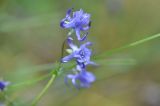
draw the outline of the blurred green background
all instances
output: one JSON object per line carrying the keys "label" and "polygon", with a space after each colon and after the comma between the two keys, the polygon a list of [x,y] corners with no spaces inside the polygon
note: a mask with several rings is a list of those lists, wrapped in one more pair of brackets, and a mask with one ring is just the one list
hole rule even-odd
{"label": "blurred green background", "polygon": [[[62,18],[64,18],[66,10],[72,7],[76,10],[82,9],[86,12],[92,14],[92,26],[89,32],[88,39],[94,43],[92,48],[94,51],[94,55],[97,55],[111,49],[117,48],[155,34],[160,33],[160,0],[0,0],[0,79],[8,80],[13,84],[19,83],[33,79],[36,79],[45,75],[53,68],[52,64],[59,60],[61,52],[61,46],[67,33],[67,30],[60,28],[59,23]],[[96,75],[97,79],[89,89],[76,90],[74,87],[69,87],[64,84],[65,73],[58,78],[56,80],[49,90],[39,103],[38,106],[160,106],[160,38],[158,38],[133,48],[118,52],[111,56],[108,56],[98,61],[99,67],[89,69]],[[47,82],[47,79],[34,84],[30,84],[13,88],[15,89],[8,89],[8,95],[12,101],[14,101],[19,106],[29,106],[30,101],[40,92]],[[3,104],[3,97],[1,101]]]}

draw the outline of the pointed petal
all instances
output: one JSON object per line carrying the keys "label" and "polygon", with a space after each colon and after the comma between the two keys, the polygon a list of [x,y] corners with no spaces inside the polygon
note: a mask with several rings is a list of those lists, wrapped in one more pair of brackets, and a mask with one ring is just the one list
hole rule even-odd
{"label": "pointed petal", "polygon": [[68,74],[67,77],[67,78],[72,79],[76,78],[74,77],[76,76],[72,74]]}
{"label": "pointed petal", "polygon": [[82,18],[83,17],[81,21],[83,25],[89,25],[90,21],[90,14],[84,13],[86,14],[83,14]]}
{"label": "pointed petal", "polygon": [[61,62],[65,63],[66,62],[70,61],[73,57],[73,55],[71,54],[67,56],[66,56],[63,58],[62,58]]}
{"label": "pointed petal", "polygon": [[81,40],[80,33],[80,29],[77,28],[76,31],[76,35],[78,40],[80,41]]}
{"label": "pointed petal", "polygon": [[83,49],[87,47],[85,46],[91,46],[93,44],[90,42],[86,42],[86,43],[81,45],[80,48]]}
{"label": "pointed petal", "polygon": [[63,28],[72,28],[74,24],[71,20],[71,22],[67,20],[69,20],[69,17],[65,17],[67,18],[62,19],[60,23],[60,26]]}
{"label": "pointed petal", "polygon": [[87,63],[90,65],[98,66],[98,64],[94,63],[96,62],[90,61]]}
{"label": "pointed petal", "polygon": [[63,29],[64,28],[66,27],[64,26],[66,18],[65,18],[61,20],[60,25]]}
{"label": "pointed petal", "polygon": [[72,12],[72,8],[68,9],[66,13],[66,17],[70,17],[70,16]]}
{"label": "pointed petal", "polygon": [[66,28],[72,28],[74,25],[74,23],[72,22],[64,22],[63,26]]}
{"label": "pointed petal", "polygon": [[84,27],[81,28],[82,31],[86,31],[89,30],[90,27],[88,26]]}

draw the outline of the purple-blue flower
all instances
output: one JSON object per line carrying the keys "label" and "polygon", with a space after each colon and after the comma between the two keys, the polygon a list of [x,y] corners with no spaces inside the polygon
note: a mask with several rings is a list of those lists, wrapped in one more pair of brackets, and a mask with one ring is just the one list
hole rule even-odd
{"label": "purple-blue flower", "polygon": [[85,14],[81,8],[79,11],[73,12],[73,16],[71,17],[72,10],[70,9],[69,9],[66,14],[66,17],[65,18],[61,20],[60,25],[62,28],[71,28],[75,30],[77,38],[79,41],[83,41],[86,37],[87,34],[85,34],[81,39],[81,31],[87,31],[90,27],[91,22],[90,19],[90,14],[86,13]]}
{"label": "purple-blue flower", "polygon": [[77,74],[68,74],[66,78],[66,83],[68,83],[68,79],[71,79],[73,85],[77,88],[81,88],[81,87],[85,88],[89,88],[92,82],[93,83],[94,82],[96,78],[95,77],[92,73],[87,71],[83,68],[84,69],[78,71],[81,71],[76,73]]}
{"label": "purple-blue flower", "polygon": [[69,55],[62,58],[61,61],[61,62],[65,63],[70,61],[71,60],[75,60],[76,64],[76,68],[73,69],[74,74],[68,74],[65,80],[67,84],[69,79],[71,80],[73,85],[77,88],[83,87],[87,88],[90,87],[91,83],[95,81],[95,77],[92,73],[87,71],[86,69],[87,65],[91,64],[94,65],[98,65],[91,61],[90,60],[92,53],[91,49],[87,48],[93,44],[91,42],[87,42],[82,44],[82,42],[78,42],[78,46],[73,43],[73,40],[70,35],[73,34],[74,31],[77,37],[78,41],[83,41],[87,39],[88,34],[87,30],[90,28],[91,24],[90,18],[90,14],[86,13],[85,14],[81,8],[79,11],[73,12],[73,16],[72,13],[72,9],[69,9],[66,14],[66,16],[65,18],[61,20],[60,25],[63,28],[68,28],[72,30],[68,33],[68,35],[67,42],[70,48],[71,49],[67,49],[67,51],[69,54]]}
{"label": "purple-blue flower", "polygon": [[0,91],[3,91],[9,84],[9,82],[5,81],[0,81]]}
{"label": "purple-blue flower", "polygon": [[80,64],[84,64],[85,65],[90,64],[94,64],[94,62],[90,61],[90,58],[92,54],[92,51],[91,50],[87,48],[87,46],[91,46],[93,44],[90,42],[86,42],[86,43],[81,45],[79,48],[75,45],[74,45],[72,41],[73,40],[70,36],[68,39],[68,43],[72,51],[72,53],[67,56],[64,57],[64,59],[63,57],[61,61],[65,63],[66,62],[70,61],[72,59],[76,59],[77,63]]}

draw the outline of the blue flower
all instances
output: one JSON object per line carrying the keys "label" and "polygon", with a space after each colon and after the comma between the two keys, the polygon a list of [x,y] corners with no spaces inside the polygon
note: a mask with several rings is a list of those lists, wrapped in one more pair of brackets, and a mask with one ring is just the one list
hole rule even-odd
{"label": "blue flower", "polygon": [[66,83],[68,83],[68,79],[71,79],[73,85],[77,88],[85,87],[86,88],[90,87],[91,83],[92,83],[95,81],[95,77],[92,73],[87,71],[86,69],[87,65],[91,64],[94,65],[98,65],[90,60],[92,53],[92,51],[87,47],[92,45],[92,43],[91,42],[87,42],[82,44],[82,42],[78,42],[78,46],[73,43],[73,40],[70,35],[71,35],[74,31],[77,37],[78,41],[82,41],[86,40],[86,39],[88,35],[88,29],[90,28],[91,24],[90,18],[90,14],[86,13],[85,14],[81,8],[79,11],[74,11],[72,16],[72,9],[69,9],[66,14],[66,16],[65,18],[61,20],[60,25],[63,28],[68,28],[72,30],[69,32],[67,42],[70,48],[71,49],[67,49],[67,51],[69,54],[69,55],[62,58],[61,61],[61,62],[65,63],[71,61],[71,60],[75,60],[76,64],[77,64],[76,68],[73,69],[74,74],[68,74],[65,79]]}
{"label": "blue flower", "polygon": [[81,38],[81,31],[87,31],[90,27],[91,23],[90,18],[90,14],[86,13],[85,14],[81,8],[79,11],[73,12],[73,17],[71,17],[72,10],[70,9],[69,9],[66,14],[66,17],[65,18],[61,20],[60,25],[62,28],[71,28],[75,30],[77,38],[79,41],[83,41],[86,37],[87,34],[85,35]]}
{"label": "blue flower", "polygon": [[68,83],[68,79],[71,79],[73,85],[77,88],[81,88],[81,87],[85,88],[89,88],[92,82],[93,83],[94,82],[96,78],[95,77],[92,73],[87,71],[83,68],[84,69],[80,70],[79,74],[78,72],[75,74],[68,74],[65,80],[66,80],[66,83]]}
{"label": "blue flower", "polygon": [[5,81],[0,81],[0,91],[3,91],[6,87],[7,86],[9,85],[9,82]]}
{"label": "blue flower", "polygon": [[64,57],[64,59],[63,57],[61,61],[64,63],[69,61],[73,59],[76,59],[76,61],[78,64],[82,64],[86,65],[90,64],[94,64],[94,62],[90,61],[90,58],[92,54],[92,51],[91,50],[87,48],[87,46],[91,46],[93,44],[90,42],[86,42],[86,43],[81,45],[79,48],[75,45],[74,45],[72,41],[73,39],[70,37],[68,37],[68,43],[72,51],[73,52],[69,55]]}

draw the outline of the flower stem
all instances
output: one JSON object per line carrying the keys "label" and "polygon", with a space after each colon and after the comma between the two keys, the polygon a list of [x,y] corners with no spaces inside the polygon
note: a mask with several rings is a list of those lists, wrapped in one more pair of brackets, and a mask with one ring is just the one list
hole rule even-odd
{"label": "flower stem", "polygon": [[137,41],[123,46],[119,48],[108,51],[104,51],[103,53],[99,55],[94,58],[95,60],[106,57],[107,56],[109,56],[113,54],[122,50],[123,50],[134,47],[138,45],[149,41],[157,38],[160,37],[160,33],[153,35],[143,39]]}
{"label": "flower stem", "polygon": [[26,87],[26,86],[34,84],[47,78],[52,74],[50,73],[37,79],[34,79],[26,81],[19,83],[8,86],[10,87],[6,90],[16,90],[20,88]]}
{"label": "flower stem", "polygon": [[3,92],[2,93],[3,96],[7,102],[7,104],[6,102],[7,106],[16,106],[16,105],[8,96],[5,91]]}
{"label": "flower stem", "polygon": [[54,80],[55,80],[56,76],[57,75],[53,73],[50,79],[46,85],[36,98],[34,99],[31,106],[36,106],[36,105],[38,102],[46,92],[51,85]]}
{"label": "flower stem", "polygon": [[[36,98],[34,99],[31,105],[32,106],[36,106],[38,102],[46,92],[51,85],[52,83],[55,79],[58,74],[58,71],[61,69],[62,65],[61,67],[62,63],[61,65],[61,59],[59,65],[58,69],[54,70],[52,70],[52,75],[50,79],[46,85]],[[64,53],[63,55],[64,50],[64,46],[65,46],[66,39],[65,39],[62,45],[61,56],[60,60],[62,57],[63,59],[63,57]],[[71,36],[74,31],[75,30],[71,30],[68,34],[68,36]],[[56,71],[56,72],[55,73],[55,71]]]}

